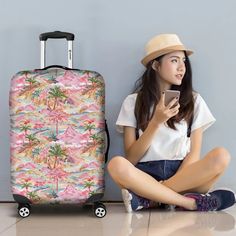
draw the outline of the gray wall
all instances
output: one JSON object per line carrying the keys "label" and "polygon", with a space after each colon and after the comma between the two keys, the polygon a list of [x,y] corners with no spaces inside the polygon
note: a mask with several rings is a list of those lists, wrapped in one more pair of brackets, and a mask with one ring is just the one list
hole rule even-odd
{"label": "gray wall", "polygon": [[[17,1],[7,0],[0,0],[0,97],[0,201],[12,200],[10,189],[9,132],[8,97],[10,78],[17,72],[23,69],[39,68],[39,46],[38,35],[42,32],[57,30],[73,32],[76,36],[75,44],[75,68],[96,70],[104,76],[106,83],[106,113],[111,135],[111,142],[110,157],[123,154],[122,138],[115,130],[115,122],[122,102],[126,95],[132,90],[135,80],[140,76],[144,69],[139,60],[144,56],[144,46],[147,40],[158,33],[177,33],[188,47],[194,49],[195,53],[191,58],[193,69],[194,88],[203,96],[215,117],[218,121],[204,134],[202,156],[215,146],[223,146],[227,148],[233,157],[229,168],[217,185],[230,187],[236,190],[235,177],[235,158],[236,154],[235,145],[236,140],[235,131],[236,109],[235,102],[236,34],[235,26],[236,20],[236,1],[204,0],[193,1],[185,0],[174,1],[168,0],[164,1],[156,0],[121,0],[117,1],[107,0],[50,0],[42,0],[38,1],[26,0]],[[53,43],[48,41],[48,63],[59,64],[65,63],[65,41]],[[105,200],[120,200],[120,191],[106,174],[106,187]]]}

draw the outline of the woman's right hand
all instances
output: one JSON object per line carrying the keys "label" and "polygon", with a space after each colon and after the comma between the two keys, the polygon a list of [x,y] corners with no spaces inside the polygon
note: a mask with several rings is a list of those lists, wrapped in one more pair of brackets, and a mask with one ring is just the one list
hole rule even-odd
{"label": "woman's right hand", "polygon": [[[156,106],[152,119],[155,123],[159,125],[167,121],[172,117],[178,114],[180,105],[178,102],[176,106],[175,104],[178,100],[178,98],[174,98],[166,107],[165,104],[165,93],[163,92],[160,99],[159,103]],[[175,105],[174,107],[172,106]]]}

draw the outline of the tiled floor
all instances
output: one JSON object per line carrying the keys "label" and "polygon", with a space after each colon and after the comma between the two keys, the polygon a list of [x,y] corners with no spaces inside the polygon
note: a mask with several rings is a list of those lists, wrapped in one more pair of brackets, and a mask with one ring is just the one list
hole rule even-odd
{"label": "tiled floor", "polygon": [[159,210],[157,209],[141,211],[131,214],[126,213],[122,204],[116,203],[106,203],[107,211],[107,215],[101,219],[97,218],[93,215],[92,206],[87,206],[83,208],[73,206],[61,207],[45,207],[33,206],[30,217],[23,219],[17,215],[17,204],[11,203],[0,203],[0,236],[36,236],[40,235],[61,236],[70,236],[75,235],[88,236],[147,236],[166,236],[186,236],[188,235],[193,236],[197,235],[202,236],[225,235],[236,235],[235,218],[236,220],[236,205],[230,208],[225,211],[204,213],[194,212],[182,212]]}

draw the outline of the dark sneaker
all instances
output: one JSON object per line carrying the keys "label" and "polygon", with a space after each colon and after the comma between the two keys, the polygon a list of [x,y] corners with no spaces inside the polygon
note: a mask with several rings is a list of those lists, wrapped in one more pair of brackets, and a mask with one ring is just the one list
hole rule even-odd
{"label": "dark sneaker", "polygon": [[150,206],[150,200],[141,197],[130,191],[126,189],[122,189],[122,196],[125,207],[127,212],[131,213],[132,211],[136,211],[140,210],[144,208],[149,208]]}
{"label": "dark sneaker", "polygon": [[187,193],[183,195],[186,197],[194,198],[196,201],[197,208],[196,211],[219,211],[227,208],[230,207],[235,204],[235,195],[233,191],[227,190],[216,190],[214,191],[206,194],[194,193]]}

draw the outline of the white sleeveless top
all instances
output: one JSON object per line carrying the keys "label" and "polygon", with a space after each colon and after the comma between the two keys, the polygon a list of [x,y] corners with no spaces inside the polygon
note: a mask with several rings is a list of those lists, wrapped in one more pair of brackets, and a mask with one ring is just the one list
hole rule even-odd
{"label": "white sleeveless top", "polygon": [[[186,121],[183,120],[179,123],[175,123],[176,129],[175,131],[164,124],[161,125],[157,131],[148,150],[147,151],[140,161],[141,162],[151,161],[158,160],[183,160],[190,150],[190,138],[187,137],[187,130],[188,126]],[[207,105],[203,99],[200,94],[194,93],[194,116],[191,128],[191,132],[201,127],[204,131],[214,123],[215,119],[209,109]],[[118,132],[123,133],[123,127],[127,126],[136,128],[136,120],[134,112],[135,104],[137,96],[137,93],[127,96],[122,105],[118,118],[116,122]],[[139,129],[139,135],[141,136],[143,132]]]}

